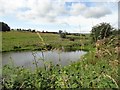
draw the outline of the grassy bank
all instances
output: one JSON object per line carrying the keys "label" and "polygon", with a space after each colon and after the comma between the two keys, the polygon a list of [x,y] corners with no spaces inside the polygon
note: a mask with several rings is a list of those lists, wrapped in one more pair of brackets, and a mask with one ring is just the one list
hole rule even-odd
{"label": "grassy bank", "polygon": [[[54,49],[62,49],[63,46],[66,51],[72,50],[76,50],[81,49],[87,50],[91,49],[92,46],[91,45],[90,39],[89,35],[83,36],[77,36],[71,35],[67,35],[67,38],[63,39],[59,37],[61,36],[58,34],[42,33],[40,33],[41,36],[46,44],[46,46],[41,43],[41,41],[36,33],[28,32],[21,32],[15,31],[12,31],[8,32],[3,32],[2,35],[2,50],[3,52],[8,51],[17,51],[32,50],[41,50],[45,48],[49,49],[47,50]],[[75,41],[71,41],[70,38],[73,38],[74,40]],[[83,49],[83,45],[84,43],[84,47]]]}
{"label": "grassy bank", "polygon": [[[118,54],[119,54],[116,48],[117,47],[118,47],[117,37],[110,37],[112,38],[108,38],[103,44],[98,47],[94,47],[96,48],[96,50],[90,51],[84,56],[83,56],[81,60],[82,61],[74,62],[70,65],[63,67],[60,66],[62,65],[57,65],[55,66],[51,64],[53,63],[46,63],[44,64],[44,68],[39,68],[36,62],[36,68],[35,70],[31,72],[30,70],[23,68],[19,67],[15,67],[12,65],[6,65],[3,69],[3,83],[2,87],[4,88],[19,89],[23,88],[42,89],[47,89],[54,88],[58,89],[63,88],[86,88],[106,88],[110,90],[110,89],[115,88],[117,89],[119,84],[118,68],[119,64],[118,60],[119,60]],[[43,62],[45,62],[43,57]]]}

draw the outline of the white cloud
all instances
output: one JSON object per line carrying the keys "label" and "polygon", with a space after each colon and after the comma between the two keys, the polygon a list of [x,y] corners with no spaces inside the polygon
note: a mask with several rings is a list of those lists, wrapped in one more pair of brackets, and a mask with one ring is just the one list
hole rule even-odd
{"label": "white cloud", "polygon": [[[80,30],[79,24],[81,27],[81,31],[89,32],[91,29],[92,23],[97,24],[101,22],[109,22],[113,24],[117,22],[117,10],[111,9],[112,8],[113,8],[110,4],[108,8],[107,2],[106,4],[105,2],[103,6],[102,3],[99,3],[93,6],[87,6],[86,3],[80,3],[80,0],[44,0],[0,0],[0,15],[3,16],[3,15],[6,16],[10,14],[13,14],[15,18],[16,17],[21,20],[25,20],[34,24],[49,23],[65,23],[69,24],[71,28],[72,28],[71,31],[76,31],[76,32]],[[65,3],[66,2],[79,2],[77,3],[72,3],[71,7],[70,5],[68,10],[66,7],[67,7]],[[75,26],[77,27],[73,28],[71,27]],[[85,0],[82,1],[85,2]],[[87,1],[89,2],[91,0]]]}
{"label": "white cloud", "polygon": [[79,3],[75,3],[77,4],[72,4],[70,14],[73,15],[77,15],[82,14],[83,11],[86,10],[87,7],[83,4]]}
{"label": "white cloud", "polygon": [[92,18],[90,17],[95,18],[99,18],[109,14],[111,14],[111,12],[110,8],[108,8],[101,4],[105,4],[103,3],[98,3],[97,1],[96,6],[89,6],[89,7],[82,3],[73,3],[71,7],[70,14],[71,15],[82,15],[87,18]]}
{"label": "white cloud", "polygon": [[18,18],[32,20],[33,21],[34,20],[38,20],[36,21],[40,20],[42,22],[55,22],[55,18],[58,16],[67,14],[67,10],[65,8],[64,3],[54,2],[53,2],[49,0],[28,0],[27,4],[27,8],[29,8],[29,10],[25,12],[21,12],[23,11],[17,13]]}
{"label": "white cloud", "polygon": [[22,3],[25,3],[25,0],[0,0],[0,15],[3,15],[15,12],[16,10],[22,7],[24,7],[24,4]]}
{"label": "white cloud", "polygon": [[118,2],[120,0],[66,0],[64,1],[71,2]]}
{"label": "white cloud", "polygon": [[[107,8],[102,6],[88,7],[84,4],[82,3],[78,3],[72,4],[71,9],[72,10],[67,10],[65,6],[65,2],[65,1],[69,1],[70,0],[65,0],[64,2],[62,1],[57,0],[53,1],[47,0],[13,0],[15,1],[11,0],[1,0],[0,3],[0,4],[2,8],[0,8],[0,10],[1,14],[5,14],[3,15],[10,13],[15,13],[18,18],[28,20],[26,19],[31,20],[37,20],[42,19],[43,21],[42,22],[46,21],[47,18],[49,23],[49,21],[51,22],[55,21],[56,17],[61,16],[68,15],[68,14],[72,16],[75,15],[83,15],[85,17],[90,18],[92,17],[99,18],[111,13],[111,11]],[[20,11],[18,10],[22,8],[28,8],[29,10],[24,11]],[[44,18],[46,20],[43,20]]]}
{"label": "white cloud", "polygon": [[111,14],[111,12],[108,8],[104,7],[92,7],[88,8],[84,13],[84,16],[88,18],[92,18],[91,17],[95,18],[99,18],[104,16],[108,14]]}

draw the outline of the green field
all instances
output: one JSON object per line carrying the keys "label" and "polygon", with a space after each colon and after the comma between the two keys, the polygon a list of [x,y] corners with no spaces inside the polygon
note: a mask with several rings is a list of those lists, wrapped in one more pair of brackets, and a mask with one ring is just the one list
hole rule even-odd
{"label": "green field", "polygon": [[[38,67],[33,71],[23,68],[19,67],[15,67],[12,65],[7,65],[3,67],[3,82],[2,88],[13,89],[30,88],[38,90],[41,89],[47,89],[54,88],[58,89],[65,88],[77,88],[81,89],[88,88],[108,88],[105,90],[112,90],[112,88],[116,90],[118,90],[119,86],[119,75],[118,71],[119,63],[119,53],[116,48],[119,43],[118,42],[118,37],[116,36],[110,36],[103,44],[98,47],[95,47],[94,44],[91,44],[91,38],[89,35],[81,36],[67,35],[68,38],[62,40],[58,34],[54,34],[40,33],[40,34],[44,41],[41,40],[36,33],[24,32],[10,31],[12,32],[3,32],[3,51],[7,51],[26,50],[41,50],[48,49],[47,47],[43,47],[43,46],[47,45],[51,45],[53,50],[54,49],[61,49],[62,45],[67,50],[78,50],[76,49],[88,50],[88,53],[82,57],[80,61],[76,62],[74,62],[70,65],[62,67],[59,65],[54,66],[52,63],[45,63],[43,68]],[[70,41],[69,39],[70,37],[75,38],[75,41]],[[46,43],[45,44],[45,45],[42,44],[42,42]],[[80,45],[83,44],[85,45]],[[43,61],[44,63],[44,58]]]}
{"label": "green field", "polygon": [[[40,50],[44,49],[44,47],[41,40],[38,36],[37,33],[27,32],[20,32],[16,31],[12,31],[10,32],[3,32],[2,35],[2,50],[3,52],[8,51],[17,51],[32,50]],[[71,50],[84,49],[89,50],[91,45],[90,42],[89,35],[83,36],[67,35],[67,38],[65,39],[60,38],[60,35],[58,34],[52,34],[44,33],[40,33],[41,37],[43,38],[44,42],[46,45],[47,49],[61,49],[63,46],[65,50]],[[84,47],[86,48],[82,48],[80,47],[84,44],[86,45]],[[70,41],[70,38],[74,38],[74,41]]]}

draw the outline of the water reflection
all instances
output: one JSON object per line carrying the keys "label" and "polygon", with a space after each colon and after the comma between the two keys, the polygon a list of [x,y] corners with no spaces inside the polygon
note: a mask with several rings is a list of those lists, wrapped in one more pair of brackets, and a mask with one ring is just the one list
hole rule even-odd
{"label": "water reflection", "polygon": [[2,56],[2,63],[3,65],[7,64],[12,61],[16,67],[17,66],[32,67],[32,68],[36,65],[33,65],[34,59],[36,59],[38,63],[39,66],[42,67],[43,67],[43,59],[48,62],[52,62],[54,64],[61,64],[63,66],[67,65],[71,63],[71,61],[75,61],[80,60],[80,57],[85,54],[87,53],[83,51],[75,51],[67,52],[51,51],[46,51],[42,53],[41,51],[34,52],[30,52],[30,51],[28,52],[11,52],[3,53]]}

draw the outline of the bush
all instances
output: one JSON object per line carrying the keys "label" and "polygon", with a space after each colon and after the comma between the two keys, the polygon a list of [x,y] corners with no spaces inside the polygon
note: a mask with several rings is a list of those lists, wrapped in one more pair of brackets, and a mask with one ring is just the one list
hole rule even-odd
{"label": "bush", "polygon": [[64,32],[61,30],[59,30],[60,37],[62,38],[66,38],[66,32]]}
{"label": "bush", "polygon": [[22,47],[20,46],[14,46],[14,49],[20,49]]}
{"label": "bush", "polygon": [[73,38],[68,39],[71,41],[72,41],[76,40]]}
{"label": "bush", "polygon": [[95,41],[96,42],[99,38],[99,40],[105,38],[109,37],[111,35],[114,28],[108,23],[101,23],[97,25],[92,27],[91,35],[93,39],[93,41]]}
{"label": "bush", "polygon": [[60,36],[62,38],[66,38],[66,34],[65,33],[61,33]]}

